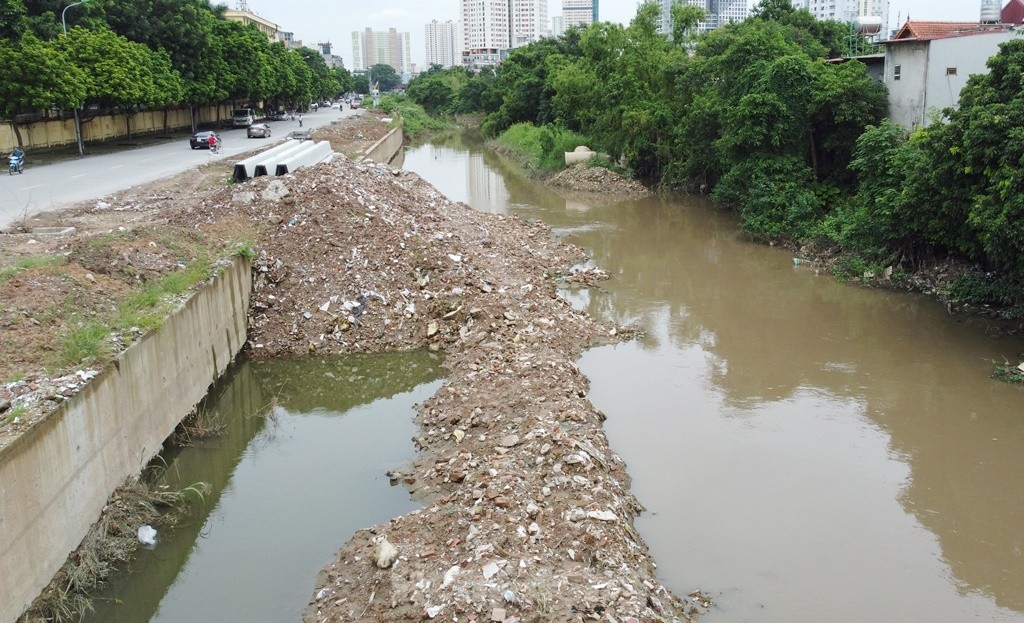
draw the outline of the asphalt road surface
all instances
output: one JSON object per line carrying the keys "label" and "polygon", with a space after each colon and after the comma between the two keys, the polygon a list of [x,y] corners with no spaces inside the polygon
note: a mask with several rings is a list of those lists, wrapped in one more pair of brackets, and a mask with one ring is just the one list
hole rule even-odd
{"label": "asphalt road surface", "polygon": [[[186,139],[107,154],[73,159],[47,165],[33,166],[30,152],[27,158],[27,166],[22,174],[0,175],[0,229],[8,227],[15,221],[40,212],[56,210],[90,199],[99,198],[127,188],[172,176],[197,166],[218,160],[232,158],[240,153],[282,142],[291,131],[300,129],[298,121],[270,121],[271,139],[248,139],[244,128],[220,131],[223,142],[221,153],[213,154],[208,150],[191,150]],[[360,113],[352,110],[322,109],[317,112],[303,116],[303,130],[317,128],[341,117]]]}

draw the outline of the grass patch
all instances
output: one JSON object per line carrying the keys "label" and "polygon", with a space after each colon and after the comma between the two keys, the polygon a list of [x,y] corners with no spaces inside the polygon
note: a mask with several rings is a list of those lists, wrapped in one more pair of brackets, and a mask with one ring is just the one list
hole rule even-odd
{"label": "grass patch", "polygon": [[565,168],[564,153],[573,151],[579,145],[591,146],[592,142],[589,138],[553,124],[538,126],[528,123],[521,123],[511,126],[497,138],[498,144],[515,155],[528,170],[544,173],[551,173]]}
{"label": "grass patch", "polygon": [[36,268],[56,266],[65,264],[67,260],[65,256],[61,255],[40,255],[38,256],[28,256],[20,258],[11,266],[0,270],[0,284],[5,284],[12,278],[19,274]]}
{"label": "grass patch", "polygon": [[25,415],[27,411],[27,407],[24,405],[17,405],[12,408],[9,411],[4,417],[2,424],[6,424],[13,423],[17,419]]}
{"label": "grass patch", "polygon": [[167,315],[174,310],[180,296],[211,275],[212,265],[208,260],[200,259],[194,261],[185,268],[165,275],[158,280],[146,283],[141,289],[129,295],[119,303],[116,311],[108,317],[89,321],[70,330],[60,342],[60,359],[52,364],[56,367],[62,368],[100,360],[110,356],[113,347],[109,337],[111,332],[138,329],[143,333],[161,327]]}
{"label": "grass patch", "polygon": [[110,355],[111,347],[108,338],[110,331],[110,327],[104,324],[92,322],[73,329],[61,343],[61,351],[65,365],[75,365],[87,361],[94,361]]}
{"label": "grass patch", "polygon": [[128,296],[119,307],[117,320],[112,323],[113,328],[125,330],[136,327],[144,331],[159,328],[167,314],[171,312],[176,303],[175,298],[191,289],[197,284],[210,276],[212,268],[210,262],[204,259],[194,261],[184,269],[166,274],[158,280],[147,283],[142,289]]}
{"label": "grass patch", "polygon": [[432,117],[426,112],[424,108],[404,95],[394,94],[386,94],[381,97],[380,108],[387,114],[400,120],[405,135],[410,138],[415,138],[426,133],[448,129],[453,126],[451,122]]}

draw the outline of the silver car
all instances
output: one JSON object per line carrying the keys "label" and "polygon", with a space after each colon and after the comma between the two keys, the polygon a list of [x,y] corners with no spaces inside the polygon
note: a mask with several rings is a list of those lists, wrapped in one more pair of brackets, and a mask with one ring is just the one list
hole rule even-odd
{"label": "silver car", "polygon": [[254,138],[258,137],[263,138],[269,138],[271,135],[271,130],[269,126],[263,122],[259,124],[253,124],[248,127],[247,132],[248,138]]}

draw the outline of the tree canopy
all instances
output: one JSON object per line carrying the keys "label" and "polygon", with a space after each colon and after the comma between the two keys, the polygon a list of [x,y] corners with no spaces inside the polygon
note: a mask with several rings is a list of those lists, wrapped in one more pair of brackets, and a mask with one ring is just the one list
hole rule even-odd
{"label": "tree canopy", "polygon": [[[163,108],[181,105],[199,106],[227,102],[301,105],[316,99],[332,97],[353,87],[351,75],[342,68],[328,69],[321,54],[307,48],[287,49],[279,42],[270,42],[257,28],[223,19],[223,6],[212,7],[204,0],[140,0],[127,3],[113,0],[93,0],[66,12],[67,4],[53,0],[0,0],[0,47],[9,70],[0,75],[0,115],[11,120],[18,113],[69,109],[92,105],[131,114],[145,108]],[[62,14],[68,27],[67,37],[63,35]]]}

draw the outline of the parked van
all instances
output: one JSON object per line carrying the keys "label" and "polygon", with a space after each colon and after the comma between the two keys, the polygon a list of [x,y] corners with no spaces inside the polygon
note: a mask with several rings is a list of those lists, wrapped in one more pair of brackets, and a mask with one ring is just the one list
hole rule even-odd
{"label": "parked van", "polygon": [[254,109],[248,108],[244,108],[242,109],[235,109],[233,112],[233,116],[232,125],[235,127],[247,127],[253,124],[256,120]]}

